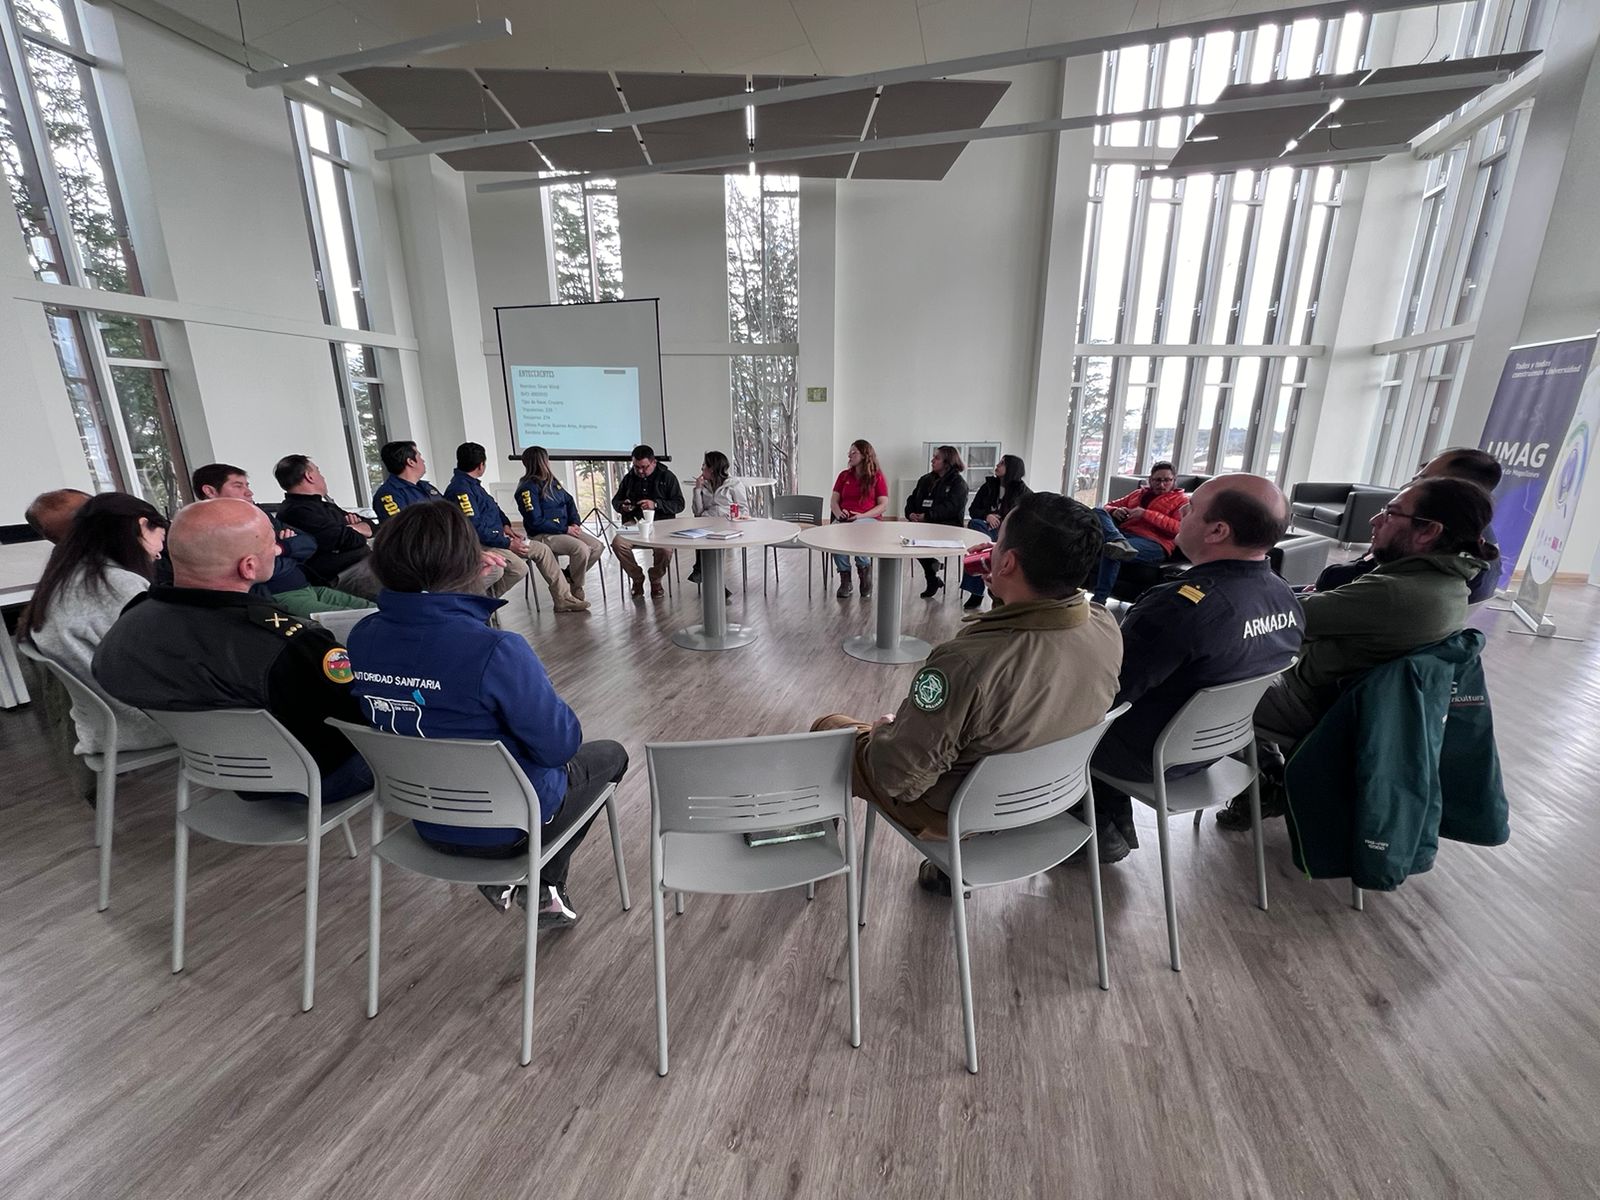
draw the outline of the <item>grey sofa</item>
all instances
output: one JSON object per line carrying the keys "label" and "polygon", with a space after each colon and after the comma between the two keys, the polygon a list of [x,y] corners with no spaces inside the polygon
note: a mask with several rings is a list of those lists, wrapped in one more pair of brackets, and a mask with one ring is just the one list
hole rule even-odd
{"label": "grey sofa", "polygon": [[1291,527],[1297,531],[1317,534],[1341,543],[1366,543],[1370,541],[1370,522],[1398,493],[1397,489],[1366,484],[1307,482],[1294,485],[1290,493]]}

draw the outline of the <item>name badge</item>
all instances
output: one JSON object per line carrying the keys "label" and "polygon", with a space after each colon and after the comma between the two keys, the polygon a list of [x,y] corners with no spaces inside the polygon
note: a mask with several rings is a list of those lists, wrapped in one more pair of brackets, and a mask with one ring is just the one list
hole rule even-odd
{"label": "name badge", "polygon": [[925,499],[922,503],[922,507],[927,508],[931,508],[933,502],[930,497],[930,499]]}

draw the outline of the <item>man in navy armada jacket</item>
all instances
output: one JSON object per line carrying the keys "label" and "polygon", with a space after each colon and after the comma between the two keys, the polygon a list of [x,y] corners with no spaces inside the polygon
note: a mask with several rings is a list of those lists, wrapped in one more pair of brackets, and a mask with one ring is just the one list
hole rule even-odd
{"label": "man in navy armada jacket", "polygon": [[480,481],[486,470],[487,454],[484,445],[469,442],[459,445],[456,454],[456,469],[443,495],[458,506],[473,524],[481,545],[500,554],[506,561],[506,571],[500,581],[489,588],[489,596],[498,597],[509,591],[525,578],[527,571],[524,560],[532,562],[549,588],[556,613],[588,611],[587,603],[576,598],[554,552],[542,542],[531,541],[513,530],[511,520]]}

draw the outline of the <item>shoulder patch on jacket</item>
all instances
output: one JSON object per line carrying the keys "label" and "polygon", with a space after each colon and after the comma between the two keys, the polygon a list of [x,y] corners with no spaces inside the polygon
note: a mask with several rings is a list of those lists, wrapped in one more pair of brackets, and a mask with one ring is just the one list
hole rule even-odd
{"label": "shoulder patch on jacket", "polygon": [[934,667],[924,667],[913,679],[910,690],[910,696],[915,706],[921,711],[931,713],[940,710],[948,700],[950,690],[948,678],[941,669]]}
{"label": "shoulder patch on jacket", "polygon": [[348,654],[344,647],[336,646],[325,653],[322,658],[322,669],[325,676],[332,682],[339,684],[350,684],[353,680],[353,672]]}
{"label": "shoulder patch on jacket", "polygon": [[474,509],[470,498],[467,493],[462,492],[457,494],[456,498],[460,507],[466,516],[470,517],[474,515]]}
{"label": "shoulder patch on jacket", "polygon": [[1194,603],[1198,604],[1205,596],[1205,592],[1193,585],[1185,583],[1177,589],[1177,594]]}

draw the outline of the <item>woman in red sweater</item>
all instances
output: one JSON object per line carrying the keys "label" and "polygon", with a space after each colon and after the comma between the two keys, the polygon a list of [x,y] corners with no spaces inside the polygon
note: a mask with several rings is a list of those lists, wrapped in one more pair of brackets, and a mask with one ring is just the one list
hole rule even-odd
{"label": "woman in red sweater", "polygon": [[1096,509],[1105,533],[1103,555],[1092,600],[1103,605],[1115,584],[1123,561],[1159,562],[1167,558],[1173,549],[1183,507],[1189,502],[1186,493],[1176,486],[1175,468],[1164,460],[1153,465],[1146,486]]}
{"label": "woman in red sweater", "polygon": [[[830,499],[831,516],[834,522],[850,522],[858,520],[877,520],[887,508],[888,486],[871,443],[863,439],[852,442],[847,455],[847,468],[837,476]],[[849,558],[837,553],[833,560],[841,578],[836,595],[842,598],[852,594]],[[862,597],[871,596],[872,579],[870,557],[856,556],[856,563]]]}

